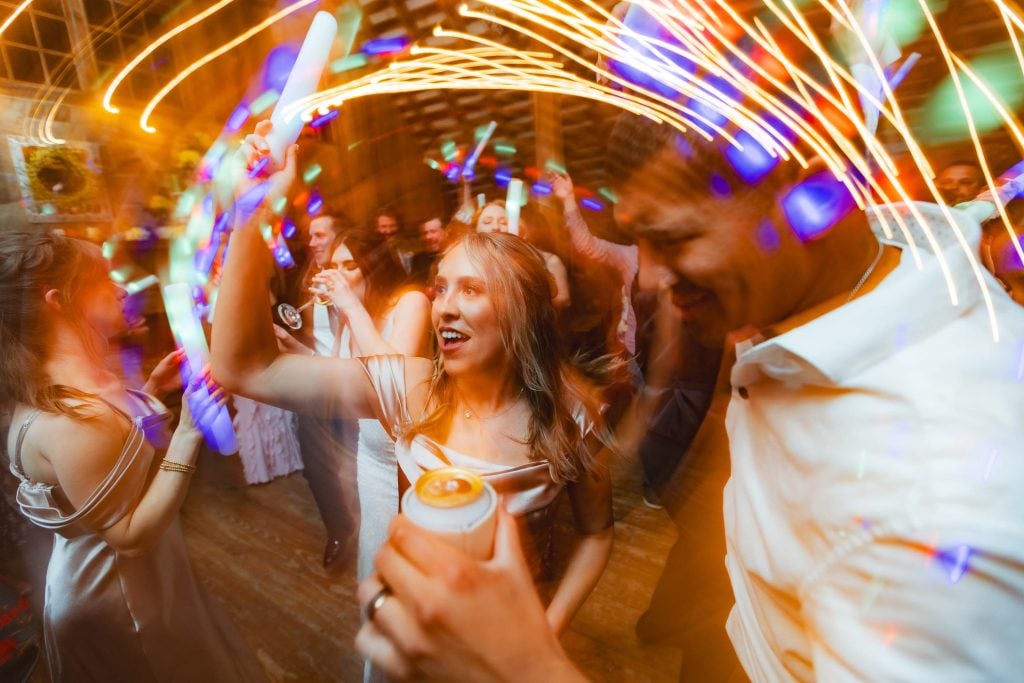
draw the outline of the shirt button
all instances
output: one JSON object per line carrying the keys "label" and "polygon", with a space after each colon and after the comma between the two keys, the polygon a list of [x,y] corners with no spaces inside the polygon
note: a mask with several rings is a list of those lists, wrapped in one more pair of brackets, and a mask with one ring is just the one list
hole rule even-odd
{"label": "shirt button", "polygon": [[748,389],[744,386],[740,386],[737,391],[739,396],[743,399],[749,399],[749,393]]}

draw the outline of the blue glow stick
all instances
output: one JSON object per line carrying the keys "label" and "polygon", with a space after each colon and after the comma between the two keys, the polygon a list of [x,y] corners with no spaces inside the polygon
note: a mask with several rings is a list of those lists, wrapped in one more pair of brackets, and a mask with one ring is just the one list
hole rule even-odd
{"label": "blue glow stick", "polygon": [[163,291],[165,307],[171,329],[178,347],[185,350],[186,362],[182,369],[183,378],[189,388],[186,398],[195,425],[199,428],[210,447],[225,456],[238,452],[237,439],[226,406],[219,406],[211,397],[206,383],[198,381],[199,375],[209,360],[209,349],[193,304],[193,299],[188,285],[180,283],[165,286]]}
{"label": "blue glow stick", "polygon": [[491,121],[484,129],[477,145],[466,161],[463,168],[462,174],[464,178],[468,177],[473,175],[476,165],[483,151],[486,147],[496,129],[496,121]]}

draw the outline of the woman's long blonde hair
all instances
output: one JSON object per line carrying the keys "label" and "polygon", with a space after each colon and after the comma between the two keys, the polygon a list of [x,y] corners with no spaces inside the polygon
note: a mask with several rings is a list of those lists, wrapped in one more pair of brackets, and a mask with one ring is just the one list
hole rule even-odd
{"label": "woman's long blonde hair", "polygon": [[[448,248],[461,245],[484,279],[490,299],[495,308],[506,356],[515,361],[516,378],[530,406],[527,442],[534,460],[546,460],[551,464],[553,477],[560,481],[573,481],[592,468],[592,457],[584,443],[584,436],[574,418],[574,411],[581,407],[596,421],[600,415],[594,400],[576,387],[553,305],[550,280],[540,252],[519,237],[505,233],[469,233]],[[450,420],[457,402],[453,380],[445,370],[442,357],[438,356],[430,389],[427,416],[412,427],[406,438],[442,427]]]}

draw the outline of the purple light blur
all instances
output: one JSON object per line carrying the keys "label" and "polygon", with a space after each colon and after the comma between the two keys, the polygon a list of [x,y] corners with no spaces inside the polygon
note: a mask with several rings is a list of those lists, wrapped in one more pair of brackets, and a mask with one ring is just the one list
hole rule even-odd
{"label": "purple light blur", "polygon": [[281,92],[292,70],[298,54],[298,48],[294,45],[279,45],[269,52],[264,63],[263,84],[265,88]]}
{"label": "purple light blur", "polygon": [[323,200],[319,191],[314,190],[311,194],[307,206],[307,214],[314,217],[323,207]]}
{"label": "purple light blur", "polygon": [[287,269],[296,266],[295,261],[284,239],[283,235],[279,235],[272,251],[275,261],[282,267]]}
{"label": "purple light blur", "polygon": [[552,191],[552,187],[548,184],[542,182],[538,182],[533,185],[531,189],[533,193],[541,196],[545,196],[550,195]]}
{"label": "purple light blur", "polygon": [[254,179],[260,176],[263,171],[269,164],[272,158],[268,155],[259,160],[248,173],[249,179]]}
{"label": "purple light blur", "polygon": [[230,132],[235,132],[241,129],[249,119],[250,113],[248,105],[243,102],[233,111],[226,124],[225,129]]}
{"label": "purple light blur", "polygon": [[297,231],[297,227],[294,222],[287,218],[285,218],[282,225],[281,234],[284,238],[289,239],[293,238]]}
{"label": "purple light blur", "polygon": [[712,173],[709,180],[709,184],[712,194],[718,197],[731,197],[732,191],[730,184],[724,177],[717,173]]}
{"label": "purple light blur", "polygon": [[959,582],[969,569],[970,558],[974,554],[974,550],[970,546],[964,545],[959,545],[937,550],[936,555],[939,562],[946,571],[951,584],[955,584]]}
{"label": "purple light blur", "polygon": [[756,234],[757,241],[761,249],[766,252],[773,252],[779,248],[781,241],[778,231],[772,222],[765,218],[758,226]]}
{"label": "purple light blur", "polygon": [[334,109],[314,119],[310,124],[314,128],[318,128],[322,127],[340,115],[340,110]]}
{"label": "purple light blur", "polygon": [[581,200],[580,203],[582,207],[592,211],[600,211],[604,209],[604,204],[598,200],[590,197],[588,197]]}

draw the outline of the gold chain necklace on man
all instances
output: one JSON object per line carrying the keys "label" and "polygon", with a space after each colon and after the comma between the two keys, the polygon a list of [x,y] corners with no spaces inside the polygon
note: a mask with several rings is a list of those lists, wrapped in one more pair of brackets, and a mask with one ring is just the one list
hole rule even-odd
{"label": "gold chain necklace on man", "polygon": [[869,266],[848,296],[845,303],[850,303],[868,280],[880,261],[884,251],[884,244],[879,241],[877,254]]}

